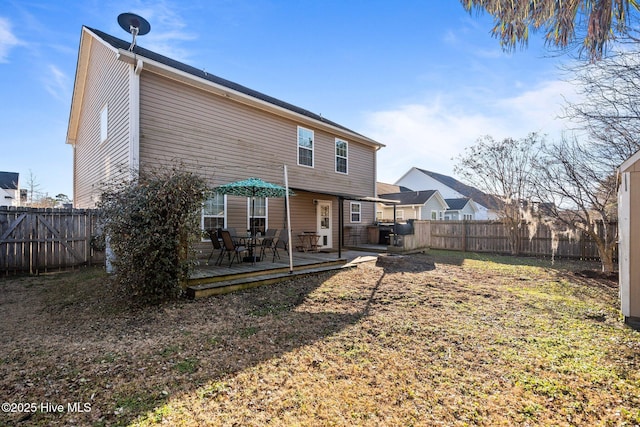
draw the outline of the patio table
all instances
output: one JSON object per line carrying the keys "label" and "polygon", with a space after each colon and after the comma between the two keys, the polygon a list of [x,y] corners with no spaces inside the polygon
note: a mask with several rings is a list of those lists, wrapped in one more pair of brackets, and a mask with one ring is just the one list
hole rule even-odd
{"label": "patio table", "polygon": [[259,249],[262,244],[264,237],[255,235],[257,236],[239,236],[239,240],[243,246],[245,246],[248,250],[249,256],[244,258],[243,262],[249,262],[255,263],[256,261],[260,261],[260,257],[256,250],[258,247]]}
{"label": "patio table", "polygon": [[298,235],[299,244],[297,247],[298,250],[303,252],[312,251],[317,251],[318,247],[318,242],[321,236],[314,232],[304,232]]}

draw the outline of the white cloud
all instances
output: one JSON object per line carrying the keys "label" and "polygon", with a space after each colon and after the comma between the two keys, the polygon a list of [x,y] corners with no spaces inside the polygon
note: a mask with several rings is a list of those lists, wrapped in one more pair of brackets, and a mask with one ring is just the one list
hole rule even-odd
{"label": "white cloud", "polygon": [[515,96],[496,101],[496,107],[509,116],[516,129],[521,129],[526,124],[531,124],[530,131],[538,131],[552,135],[559,134],[565,127],[567,123],[559,118],[562,114],[566,101],[575,101],[577,96],[573,85],[567,82],[556,80],[542,82],[537,87],[523,91]]}
{"label": "white cloud", "polygon": [[4,63],[8,62],[9,51],[15,46],[22,44],[12,32],[11,25],[10,21],[5,18],[0,17],[0,63]]}
{"label": "white cloud", "polygon": [[55,98],[59,100],[66,101],[70,98],[70,80],[59,68],[54,65],[50,65],[47,67],[48,73],[43,76],[43,82],[46,90]]}
{"label": "white cloud", "polygon": [[365,134],[386,145],[378,154],[378,179],[385,182],[394,182],[413,166],[419,167],[446,174],[453,174],[454,158],[464,152],[464,148],[473,145],[481,135],[490,135],[496,139],[508,137],[521,138],[534,131],[546,134],[552,139],[559,136],[566,123],[556,117],[562,112],[563,96],[572,97],[572,85],[561,81],[546,81],[534,87],[529,87],[512,96],[493,99],[485,88],[464,88],[458,93],[439,94],[424,102],[402,105],[390,110],[369,113],[365,119]]}

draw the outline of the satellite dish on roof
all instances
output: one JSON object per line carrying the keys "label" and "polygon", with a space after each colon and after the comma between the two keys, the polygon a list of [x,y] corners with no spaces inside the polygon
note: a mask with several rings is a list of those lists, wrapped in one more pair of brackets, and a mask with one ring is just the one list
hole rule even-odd
{"label": "satellite dish on roof", "polygon": [[117,20],[122,29],[131,34],[133,38],[132,42],[128,50],[132,51],[135,46],[136,42],[136,37],[139,35],[144,35],[150,32],[151,27],[148,21],[142,17],[138,15],[131,13],[123,13],[118,16]]}

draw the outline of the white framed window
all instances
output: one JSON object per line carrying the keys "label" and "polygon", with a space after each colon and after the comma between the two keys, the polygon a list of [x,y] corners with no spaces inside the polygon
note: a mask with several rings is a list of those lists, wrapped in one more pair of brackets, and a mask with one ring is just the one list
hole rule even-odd
{"label": "white framed window", "polygon": [[314,165],[314,131],[298,126],[298,131],[297,141],[298,155],[298,165],[313,167]]}
{"label": "white framed window", "polygon": [[354,223],[360,223],[361,221],[361,203],[357,202],[351,202],[350,205],[350,214],[351,222]]}
{"label": "white framed window", "polygon": [[100,113],[100,143],[102,143],[106,141],[108,137],[108,104],[105,104]]}
{"label": "white framed window", "polygon": [[463,219],[466,220],[473,220],[473,215],[471,214],[463,214]]}
{"label": "white framed window", "polygon": [[348,174],[348,142],[340,139],[336,138],[335,143],[335,154],[336,158],[335,171],[338,173]]}
{"label": "white framed window", "polygon": [[400,209],[401,210],[396,210],[396,220],[401,220],[401,221],[405,219],[404,214],[404,210]]}
{"label": "white framed window", "polygon": [[431,213],[431,220],[437,220],[438,216],[438,212],[434,210],[432,210]]}
{"label": "white framed window", "polygon": [[268,202],[267,198],[261,197],[250,198],[250,196],[247,200],[247,212],[248,214],[247,229],[263,235],[267,228],[267,223]]}
{"label": "white framed window", "polygon": [[203,203],[201,226],[203,230],[223,228],[226,228],[226,196],[219,194],[213,194]]}
{"label": "white framed window", "polygon": [[376,221],[381,221],[385,218],[384,217],[383,211],[376,211]]}

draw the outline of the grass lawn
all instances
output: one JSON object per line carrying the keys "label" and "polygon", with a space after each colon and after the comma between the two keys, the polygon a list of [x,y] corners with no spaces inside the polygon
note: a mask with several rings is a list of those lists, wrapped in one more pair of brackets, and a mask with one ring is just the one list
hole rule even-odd
{"label": "grass lawn", "polygon": [[195,301],[184,300],[146,309],[129,310],[110,289],[107,277],[99,268],[37,277],[0,278],[0,402],[11,403],[0,412],[0,425],[51,425],[292,426],[377,426],[550,425],[611,426],[640,424],[640,334],[623,325],[619,310],[617,282],[575,274],[598,265],[489,255],[434,251],[422,256],[386,257],[348,270]]}

